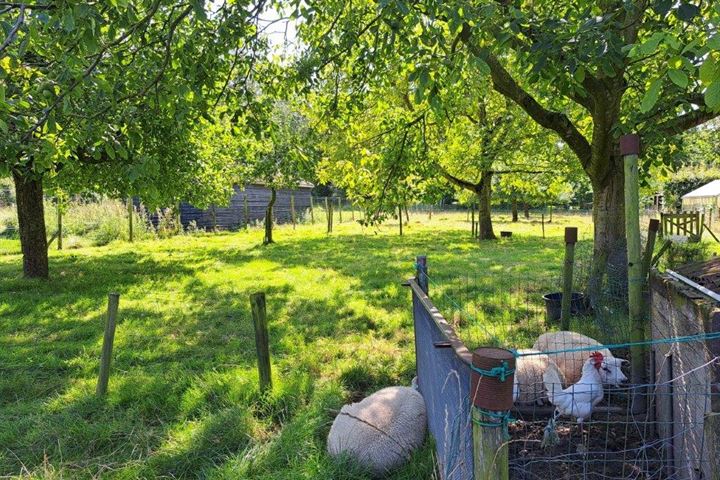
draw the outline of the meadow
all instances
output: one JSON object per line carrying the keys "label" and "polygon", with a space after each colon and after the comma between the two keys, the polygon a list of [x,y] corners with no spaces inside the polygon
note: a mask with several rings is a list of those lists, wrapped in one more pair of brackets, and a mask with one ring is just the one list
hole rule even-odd
{"label": "meadow", "polygon": [[[409,385],[414,375],[414,350],[410,294],[402,282],[413,275],[415,255],[429,255],[431,294],[447,317],[456,321],[469,345],[488,342],[487,332],[508,346],[523,347],[543,328],[540,295],[559,284],[564,249],[563,230],[568,224],[580,227],[579,262],[588,257],[592,235],[591,219],[586,215],[556,215],[543,236],[539,217],[510,224],[508,216],[496,215],[496,230],[512,230],[513,238],[481,243],[471,238],[465,213],[443,213],[432,216],[414,213],[400,238],[396,219],[378,228],[367,228],[346,220],[327,235],[322,224],[277,227],[275,244],[263,248],[260,228],[231,233],[195,234],[127,243],[117,240],[105,246],[51,251],[51,280],[32,282],[21,277],[21,257],[9,239],[0,258],[0,471],[0,478],[17,476],[35,478],[152,478],[363,479],[368,477],[350,463],[333,461],[325,454],[325,439],[334,416],[342,406],[387,385]],[[267,293],[274,389],[268,396],[259,394],[249,295],[257,290]],[[99,400],[94,394],[107,298],[109,292],[120,292],[120,310],[108,396]],[[434,478],[431,440],[392,479]]]}

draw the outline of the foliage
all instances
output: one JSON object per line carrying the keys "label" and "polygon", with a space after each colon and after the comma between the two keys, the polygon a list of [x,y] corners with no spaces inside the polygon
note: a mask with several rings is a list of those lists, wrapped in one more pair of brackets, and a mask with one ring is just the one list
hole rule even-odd
{"label": "foliage", "polygon": [[301,181],[312,177],[314,173],[315,161],[317,154],[313,141],[313,133],[307,119],[302,113],[300,105],[294,105],[286,101],[277,101],[272,103],[267,114],[267,126],[257,148],[249,161],[248,170],[248,175],[255,180],[259,180],[266,186],[273,189],[290,188],[296,188]]}
{"label": "foliage", "polygon": [[704,242],[687,242],[685,243],[673,242],[667,251],[662,263],[665,269],[674,269],[685,264],[704,261],[710,259],[711,253],[709,245]]}
{"label": "foliage", "polygon": [[[0,173],[6,175],[12,170],[26,176],[44,176],[71,192],[96,191],[119,197],[140,193],[151,204],[172,203],[183,196],[198,202],[227,191],[219,179],[228,172],[218,159],[203,154],[208,150],[197,142],[209,123],[217,121],[207,111],[221,102],[241,109],[250,97],[243,96],[254,63],[264,48],[264,41],[258,33],[257,18],[261,7],[243,1],[214,5],[198,0],[185,4],[164,0],[141,0],[116,2],[68,2],[24,4],[10,4],[0,14],[13,26],[0,53],[0,129],[4,133],[0,148]],[[246,79],[229,84],[231,76]],[[231,91],[233,102],[224,101]],[[215,136],[206,136],[204,141],[210,142]]]}
{"label": "foliage", "polygon": [[714,180],[720,179],[720,166],[716,166],[711,168],[703,167],[690,168],[684,169],[672,175],[670,179],[665,183],[664,187],[665,205],[671,206],[680,204],[682,196]]}

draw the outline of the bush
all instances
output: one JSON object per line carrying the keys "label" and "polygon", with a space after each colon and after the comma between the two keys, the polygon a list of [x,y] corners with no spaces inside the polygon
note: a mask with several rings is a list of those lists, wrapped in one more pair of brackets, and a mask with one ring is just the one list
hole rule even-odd
{"label": "bush", "polygon": [[673,242],[667,252],[665,259],[665,264],[666,268],[673,269],[685,264],[704,261],[710,258],[710,247],[706,242],[683,243],[677,243]]}

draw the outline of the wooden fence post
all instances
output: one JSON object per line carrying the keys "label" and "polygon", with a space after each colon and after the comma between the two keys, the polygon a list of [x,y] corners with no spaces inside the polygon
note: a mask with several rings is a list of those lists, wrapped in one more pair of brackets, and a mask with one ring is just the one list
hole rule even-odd
{"label": "wooden fence post", "polygon": [[311,224],[315,225],[314,224],[314,203],[312,195],[311,194],[310,201],[310,208]]}
{"label": "wooden fence post", "polygon": [[[628,270],[628,308],[632,342],[642,342],[645,338],[645,324],[642,311],[643,300],[642,295],[644,283],[642,277],[643,264],[641,256],[639,217],[639,187],[638,156],[640,152],[640,137],[636,135],[625,135],[620,138],[620,152],[624,159],[625,215]],[[643,384],[645,375],[645,349],[640,345],[631,347],[631,382],[636,385]],[[633,410],[640,408],[639,402],[633,402]]]}
{"label": "wooden fence post", "polygon": [[399,204],[398,206],[398,210],[399,228],[399,234],[402,238],[403,234],[403,225],[402,212],[402,208]]}
{"label": "wooden fence post", "polygon": [[250,300],[255,333],[256,346],[258,365],[260,392],[264,392],[272,388],[269,343],[266,310],[266,300],[264,292],[259,292],[251,295]]}
{"label": "wooden fence post", "polygon": [[296,227],[296,217],[295,204],[295,200],[294,193],[291,193],[290,201],[291,205],[291,219],[293,227],[294,231]]}
{"label": "wooden fence post", "polygon": [[474,204],[471,204],[470,209],[471,207],[471,235],[474,239],[476,236],[476,231],[475,212],[475,208]]}
{"label": "wooden fence post", "polygon": [[570,321],[573,284],[574,256],[575,245],[577,241],[578,233],[577,227],[565,227],[565,245],[566,243],[563,277],[563,289],[561,301],[561,330],[569,330],[570,326]]}
{"label": "wooden fence post", "polygon": [[511,351],[499,348],[483,347],[473,351],[471,381],[471,409],[473,434],[474,480],[509,480],[509,450],[506,436],[510,410],[513,405],[513,388],[516,357]]}
{"label": "wooden fence post", "polygon": [[642,277],[644,281],[647,281],[650,269],[654,251],[656,239],[660,224],[659,219],[650,219],[648,230],[648,237],[643,258],[642,271]]}
{"label": "wooden fence post", "polygon": [[342,199],[340,198],[338,198],[338,205],[339,219],[339,223],[342,223],[343,219],[342,221]]}
{"label": "wooden fence post", "polygon": [[134,207],[132,197],[130,197],[127,202],[128,220],[128,239],[131,244],[134,240],[134,227],[133,223],[134,211]]}
{"label": "wooden fence post", "polygon": [[332,232],[333,223],[332,214],[332,202],[330,202],[328,197],[326,197],[325,200],[325,205],[327,221],[327,232],[328,234]]}
{"label": "wooden fence post", "polygon": [[249,226],[249,209],[247,192],[244,192],[243,206],[244,222],[244,228],[247,230]]}
{"label": "wooden fence post", "polygon": [[432,203],[429,208],[428,216],[428,220],[432,220],[433,208]]}
{"label": "wooden fence post", "polygon": [[62,243],[63,237],[62,212],[61,203],[60,199],[57,199],[57,226],[58,234],[57,232],[58,238],[58,250],[62,250],[63,246]]}
{"label": "wooden fence post", "polygon": [[102,350],[98,380],[96,388],[96,395],[100,396],[104,396],[107,392],[114,339],[119,301],[119,293],[110,293],[108,297],[108,308]]}
{"label": "wooden fence post", "polygon": [[355,222],[355,213],[354,206],[351,202],[350,204],[351,210],[351,218],[352,222]]}
{"label": "wooden fence post", "polygon": [[427,294],[429,294],[429,282],[427,266],[427,256],[422,255],[416,257],[416,277],[418,284],[423,291]]}
{"label": "wooden fence post", "polygon": [[542,231],[542,236],[544,240],[545,238],[545,214],[543,213],[542,215],[541,213]]}

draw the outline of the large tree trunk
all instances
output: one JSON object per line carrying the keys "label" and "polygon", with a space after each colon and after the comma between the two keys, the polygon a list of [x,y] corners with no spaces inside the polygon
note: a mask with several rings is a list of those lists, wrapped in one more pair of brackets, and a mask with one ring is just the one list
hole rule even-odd
{"label": "large tree trunk", "polygon": [[491,214],[491,200],[492,178],[492,172],[483,172],[477,193],[479,201],[478,206],[478,238],[481,240],[492,240],[496,239],[493,229]]}
{"label": "large tree trunk", "polygon": [[276,191],[273,187],[271,190],[271,197],[266,209],[266,213],[264,225],[265,229],[264,228],[265,233],[263,243],[263,245],[274,243],[272,235],[273,233],[273,207],[276,200]]}
{"label": "large tree trunk", "polygon": [[44,215],[44,204],[42,180],[27,178],[13,171],[15,187],[19,229],[23,261],[23,271],[25,276],[29,278],[48,278],[49,273],[48,256],[48,248]]}
{"label": "large tree trunk", "polygon": [[512,222],[518,222],[518,209],[517,200],[513,197],[512,204]]}
{"label": "large tree trunk", "polygon": [[593,205],[594,239],[593,264],[589,281],[589,291],[592,299],[596,300],[600,291],[613,297],[624,297],[627,285],[627,255],[625,233],[624,204],[624,176],[622,161],[618,156],[611,160],[611,166],[603,183],[593,184],[594,198]]}
{"label": "large tree trunk", "polygon": [[530,219],[529,206],[530,205],[526,202],[524,202],[524,215],[525,219]]}

